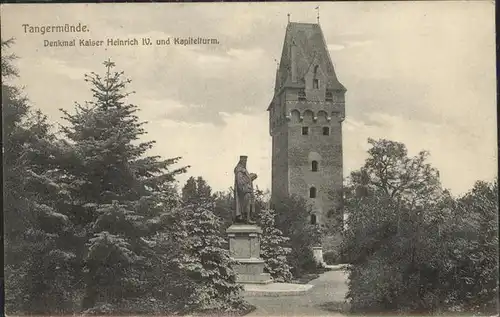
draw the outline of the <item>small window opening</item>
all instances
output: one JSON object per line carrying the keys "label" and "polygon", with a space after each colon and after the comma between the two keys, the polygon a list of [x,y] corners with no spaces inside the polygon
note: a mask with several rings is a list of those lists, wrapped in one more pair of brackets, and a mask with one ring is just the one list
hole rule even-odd
{"label": "small window opening", "polygon": [[308,128],[309,127],[302,127],[302,135],[308,135],[308,130],[309,132]]}
{"label": "small window opening", "polygon": [[333,93],[331,91],[327,91],[325,95],[325,100],[328,102],[333,102]]}
{"label": "small window opening", "polygon": [[316,189],[315,187],[311,187],[310,189],[310,193],[308,194],[310,194],[310,198],[316,198]]}
{"label": "small window opening", "polygon": [[330,130],[329,127],[323,127],[323,135],[329,135],[330,134]]}
{"label": "small window opening", "polygon": [[317,224],[317,218],[315,214],[312,214],[310,218],[310,224],[314,225]]}
{"label": "small window opening", "polygon": [[304,89],[300,89],[302,90],[299,90],[298,95],[298,100],[301,101],[305,101],[306,99],[306,94]]}
{"label": "small window opening", "polygon": [[313,172],[317,172],[318,170],[318,162],[316,161],[312,161],[311,169]]}

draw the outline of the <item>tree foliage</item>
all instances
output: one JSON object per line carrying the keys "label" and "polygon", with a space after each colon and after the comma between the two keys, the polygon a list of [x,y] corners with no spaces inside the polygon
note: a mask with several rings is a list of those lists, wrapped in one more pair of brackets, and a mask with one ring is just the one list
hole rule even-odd
{"label": "tree foliage", "polygon": [[420,151],[415,157],[409,157],[406,146],[402,143],[382,139],[380,140],[368,139],[368,143],[372,146],[368,151],[368,157],[364,165],[360,170],[352,172],[350,176],[350,186],[357,186],[357,194],[366,196],[380,191],[386,196],[397,203],[410,208],[414,208],[418,206],[423,206],[427,203],[434,202],[441,192],[438,171],[425,161],[429,158],[429,153],[425,151]]}
{"label": "tree foliage", "polygon": [[275,224],[275,214],[274,210],[266,208],[259,208],[256,217],[257,224],[261,227],[263,231],[260,243],[261,249],[261,256],[265,263],[265,271],[269,273],[275,282],[289,282],[292,278],[291,269],[292,269],[288,262],[288,256],[291,252],[291,248],[289,246],[289,238],[284,236],[280,229],[277,228]]}
{"label": "tree foliage", "polygon": [[246,304],[240,296],[242,288],[236,281],[236,274],[233,270],[234,261],[230,257],[225,239],[221,235],[220,230],[221,220],[215,216],[209,206],[197,205],[187,205],[164,216],[169,228],[179,228],[172,232],[171,240],[180,246],[182,250],[181,256],[177,261],[179,270],[184,271],[194,286],[189,293],[184,294],[188,297],[185,309],[189,311],[193,310],[206,312],[223,311],[236,311]]}
{"label": "tree foliage", "polygon": [[282,231],[283,235],[289,238],[289,247],[292,249],[288,256],[288,260],[292,268],[293,275],[297,277],[307,273],[315,272],[317,269],[317,264],[314,258],[312,248],[320,244],[321,233],[319,225],[310,223],[311,208],[304,199],[298,196],[292,196],[282,200],[276,207],[276,225],[278,229]]}
{"label": "tree foliage", "polygon": [[[83,245],[75,251],[84,265],[82,273],[85,281],[85,294],[82,305],[84,310],[94,310],[103,305],[112,305],[121,310],[125,300],[139,298],[147,286],[148,281],[141,279],[142,272],[153,270],[151,262],[146,260],[151,251],[151,245],[146,242],[156,236],[157,222],[161,214],[174,204],[175,198],[173,183],[176,175],[185,171],[185,167],[171,170],[170,166],[181,158],[175,158],[164,160],[157,156],[148,156],[147,151],[152,148],[154,142],[140,142],[138,138],[145,133],[143,125],[135,114],[138,110],[137,106],[125,102],[129,94],[126,90],[130,80],[123,78],[123,72],[114,71],[115,63],[106,60],[104,76],[94,73],[85,76],[85,80],[90,83],[93,99],[83,105],[76,103],[74,113],[63,110],[64,118],[69,124],[61,128],[68,141],[68,150],[63,161],[65,176],[64,181],[72,199],[63,207],[79,232]],[[166,209],[151,208],[152,204],[161,204]]]}
{"label": "tree foliage", "polygon": [[471,311],[491,310],[496,304],[493,294],[497,293],[497,271],[491,268],[497,263],[495,251],[498,246],[498,238],[492,237],[498,228],[495,216],[498,209],[497,184],[476,183],[473,190],[457,200],[439,186],[439,173],[427,163],[427,153],[423,151],[414,157],[409,157],[404,144],[386,140],[369,140],[372,148],[368,152],[369,156],[362,168],[352,173],[345,194],[345,207],[348,214],[347,229],[344,235],[343,249],[351,265],[349,269],[349,290],[347,297],[350,301],[354,312],[386,313],[390,312],[423,313],[454,310]]}
{"label": "tree foliage", "polygon": [[221,229],[225,234],[225,230],[232,224],[233,220],[233,211],[235,207],[234,194],[233,188],[231,188],[226,191],[219,191],[214,194],[215,203],[215,207],[214,211],[216,215],[222,219],[223,223]]}
{"label": "tree foliage", "polygon": [[185,204],[193,204],[206,203],[213,202],[214,196],[213,198],[212,189],[202,177],[193,178],[195,177],[190,177],[187,181],[185,185],[182,189],[182,199]]}
{"label": "tree foliage", "polygon": [[[442,248],[449,251],[449,260],[456,264],[453,271],[448,273],[448,280],[452,294],[452,302],[456,305],[472,311],[497,311],[498,305],[498,181],[490,182],[478,181],[470,191],[460,198],[454,206],[453,220],[447,219],[447,225],[441,233],[440,239],[444,235],[451,237]],[[441,239],[441,244],[447,240]]]}
{"label": "tree foliage", "polygon": [[[13,57],[2,59],[2,106],[5,122],[4,128],[5,196],[7,307],[9,313],[63,314],[84,312],[88,314],[145,313],[167,314],[210,309],[218,311],[235,310],[245,305],[239,296],[240,287],[235,283],[229,257],[219,231],[219,223],[203,197],[199,206],[190,208],[176,192],[175,177],[187,168],[171,168],[180,158],[165,159],[147,154],[154,142],[142,142],[141,137],[146,131],[136,115],[139,107],[126,103],[128,81],[122,72],[116,72],[114,63],[106,60],[104,74],[91,73],[85,77],[91,88],[93,98],[82,105],[77,103],[73,111],[63,111],[67,124],[61,128],[63,138],[57,138],[51,131],[52,127],[40,112],[34,112],[20,90],[8,84],[7,79],[16,75],[15,68],[8,63]],[[198,198],[210,192],[208,185],[198,178]],[[11,43],[2,41],[2,54]]]}
{"label": "tree foliage", "polygon": [[15,55],[6,55],[7,50],[13,44],[12,40],[2,41],[2,92],[4,188],[4,221],[6,293],[6,307],[8,311],[30,311],[38,313],[50,310],[62,312],[72,308],[74,292],[72,288],[74,281],[72,272],[74,265],[74,254],[63,244],[71,227],[66,215],[60,213],[57,207],[58,202],[67,198],[67,193],[59,181],[57,161],[54,154],[60,151],[50,124],[41,112],[33,109],[21,90],[10,84],[10,80],[18,75],[14,65]]}

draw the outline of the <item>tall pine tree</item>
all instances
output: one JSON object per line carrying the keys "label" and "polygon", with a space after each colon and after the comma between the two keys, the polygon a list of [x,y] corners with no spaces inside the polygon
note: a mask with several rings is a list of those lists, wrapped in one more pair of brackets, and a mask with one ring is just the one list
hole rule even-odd
{"label": "tall pine tree", "polygon": [[85,282],[85,294],[82,305],[83,310],[90,309],[97,312],[102,305],[106,304],[105,309],[123,311],[125,306],[151,292],[149,285],[151,281],[146,278],[155,268],[150,256],[154,253],[154,239],[157,235],[160,214],[173,206],[177,200],[173,185],[176,175],[185,172],[186,168],[170,169],[171,165],[178,162],[179,157],[163,160],[157,156],[146,156],[155,142],[140,142],[139,138],[146,133],[136,114],[138,107],[125,101],[130,94],[125,91],[130,80],[124,78],[124,73],[114,71],[115,64],[109,60],[104,62],[105,72],[103,76],[93,72],[85,76],[85,81],[90,82],[93,99],[83,105],[76,103],[74,114],[62,110],[68,123],[62,130],[71,145],[71,153],[66,155],[67,159],[64,165],[67,174],[65,181],[72,198],[66,207],[81,239],[76,252],[79,260],[84,263],[82,278]]}
{"label": "tall pine tree", "polygon": [[1,61],[2,81],[3,145],[4,183],[5,265],[6,281],[6,308],[9,313],[19,312],[32,313],[58,313],[71,311],[74,293],[72,268],[74,261],[74,254],[68,251],[63,242],[71,231],[71,227],[67,217],[58,210],[57,202],[68,197],[58,180],[59,172],[55,154],[59,152],[57,141],[45,116],[32,108],[21,90],[10,84],[10,79],[17,76],[17,71],[13,64],[14,55],[5,55],[6,50],[13,44],[12,40],[2,41],[2,57]]}

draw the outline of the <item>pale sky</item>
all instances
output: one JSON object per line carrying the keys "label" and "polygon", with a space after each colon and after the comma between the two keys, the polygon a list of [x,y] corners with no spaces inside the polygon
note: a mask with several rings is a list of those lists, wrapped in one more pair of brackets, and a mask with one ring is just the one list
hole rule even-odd
{"label": "pale sky", "polygon": [[[105,71],[102,62],[110,57],[132,82],[128,90],[137,92],[128,100],[140,107],[139,117],[146,122],[147,139],[157,140],[153,153],[168,158],[182,155],[181,165],[191,165],[189,173],[178,178],[181,186],[189,176],[203,176],[215,190],[224,190],[233,184],[233,169],[240,155],[249,155],[248,169],[260,175],[255,184],[264,189],[271,187],[271,138],[269,134],[267,107],[273,95],[276,63],[281,54],[288,12],[294,22],[316,22],[316,2],[301,3],[109,4],[47,4],[1,5],[1,38],[14,37],[17,41],[12,51],[20,57],[16,64],[20,72],[19,84],[25,86],[25,91],[35,107],[40,109],[54,122],[60,122],[60,108],[72,109],[75,101],[82,103],[90,98],[90,87],[83,80],[84,73]],[[476,180],[490,180],[497,175],[497,154],[494,1],[451,2],[420,2],[358,2],[320,3],[320,22],[338,78],[346,88],[346,119],[343,124],[344,178],[366,160],[367,138],[384,138],[405,143],[412,155],[423,149],[430,151],[430,163],[440,171],[443,186],[458,195],[468,190]],[[176,37],[217,37],[220,45],[101,47],[43,47],[43,40],[130,38],[150,37],[154,40]],[[87,24],[89,33],[25,34],[24,23],[33,25]]]}

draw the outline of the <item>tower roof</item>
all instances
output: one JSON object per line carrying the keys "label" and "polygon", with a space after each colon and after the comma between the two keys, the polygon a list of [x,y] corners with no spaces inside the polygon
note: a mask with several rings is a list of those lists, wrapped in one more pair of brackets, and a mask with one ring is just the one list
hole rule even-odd
{"label": "tower roof", "polygon": [[326,88],[336,90],[346,90],[337,78],[332,61],[329,54],[324,36],[319,24],[313,23],[304,23],[290,22],[287,27],[278,71],[276,81],[281,87],[276,87],[277,92],[285,87],[303,87],[301,83],[304,76],[314,65],[319,65],[326,77]]}

